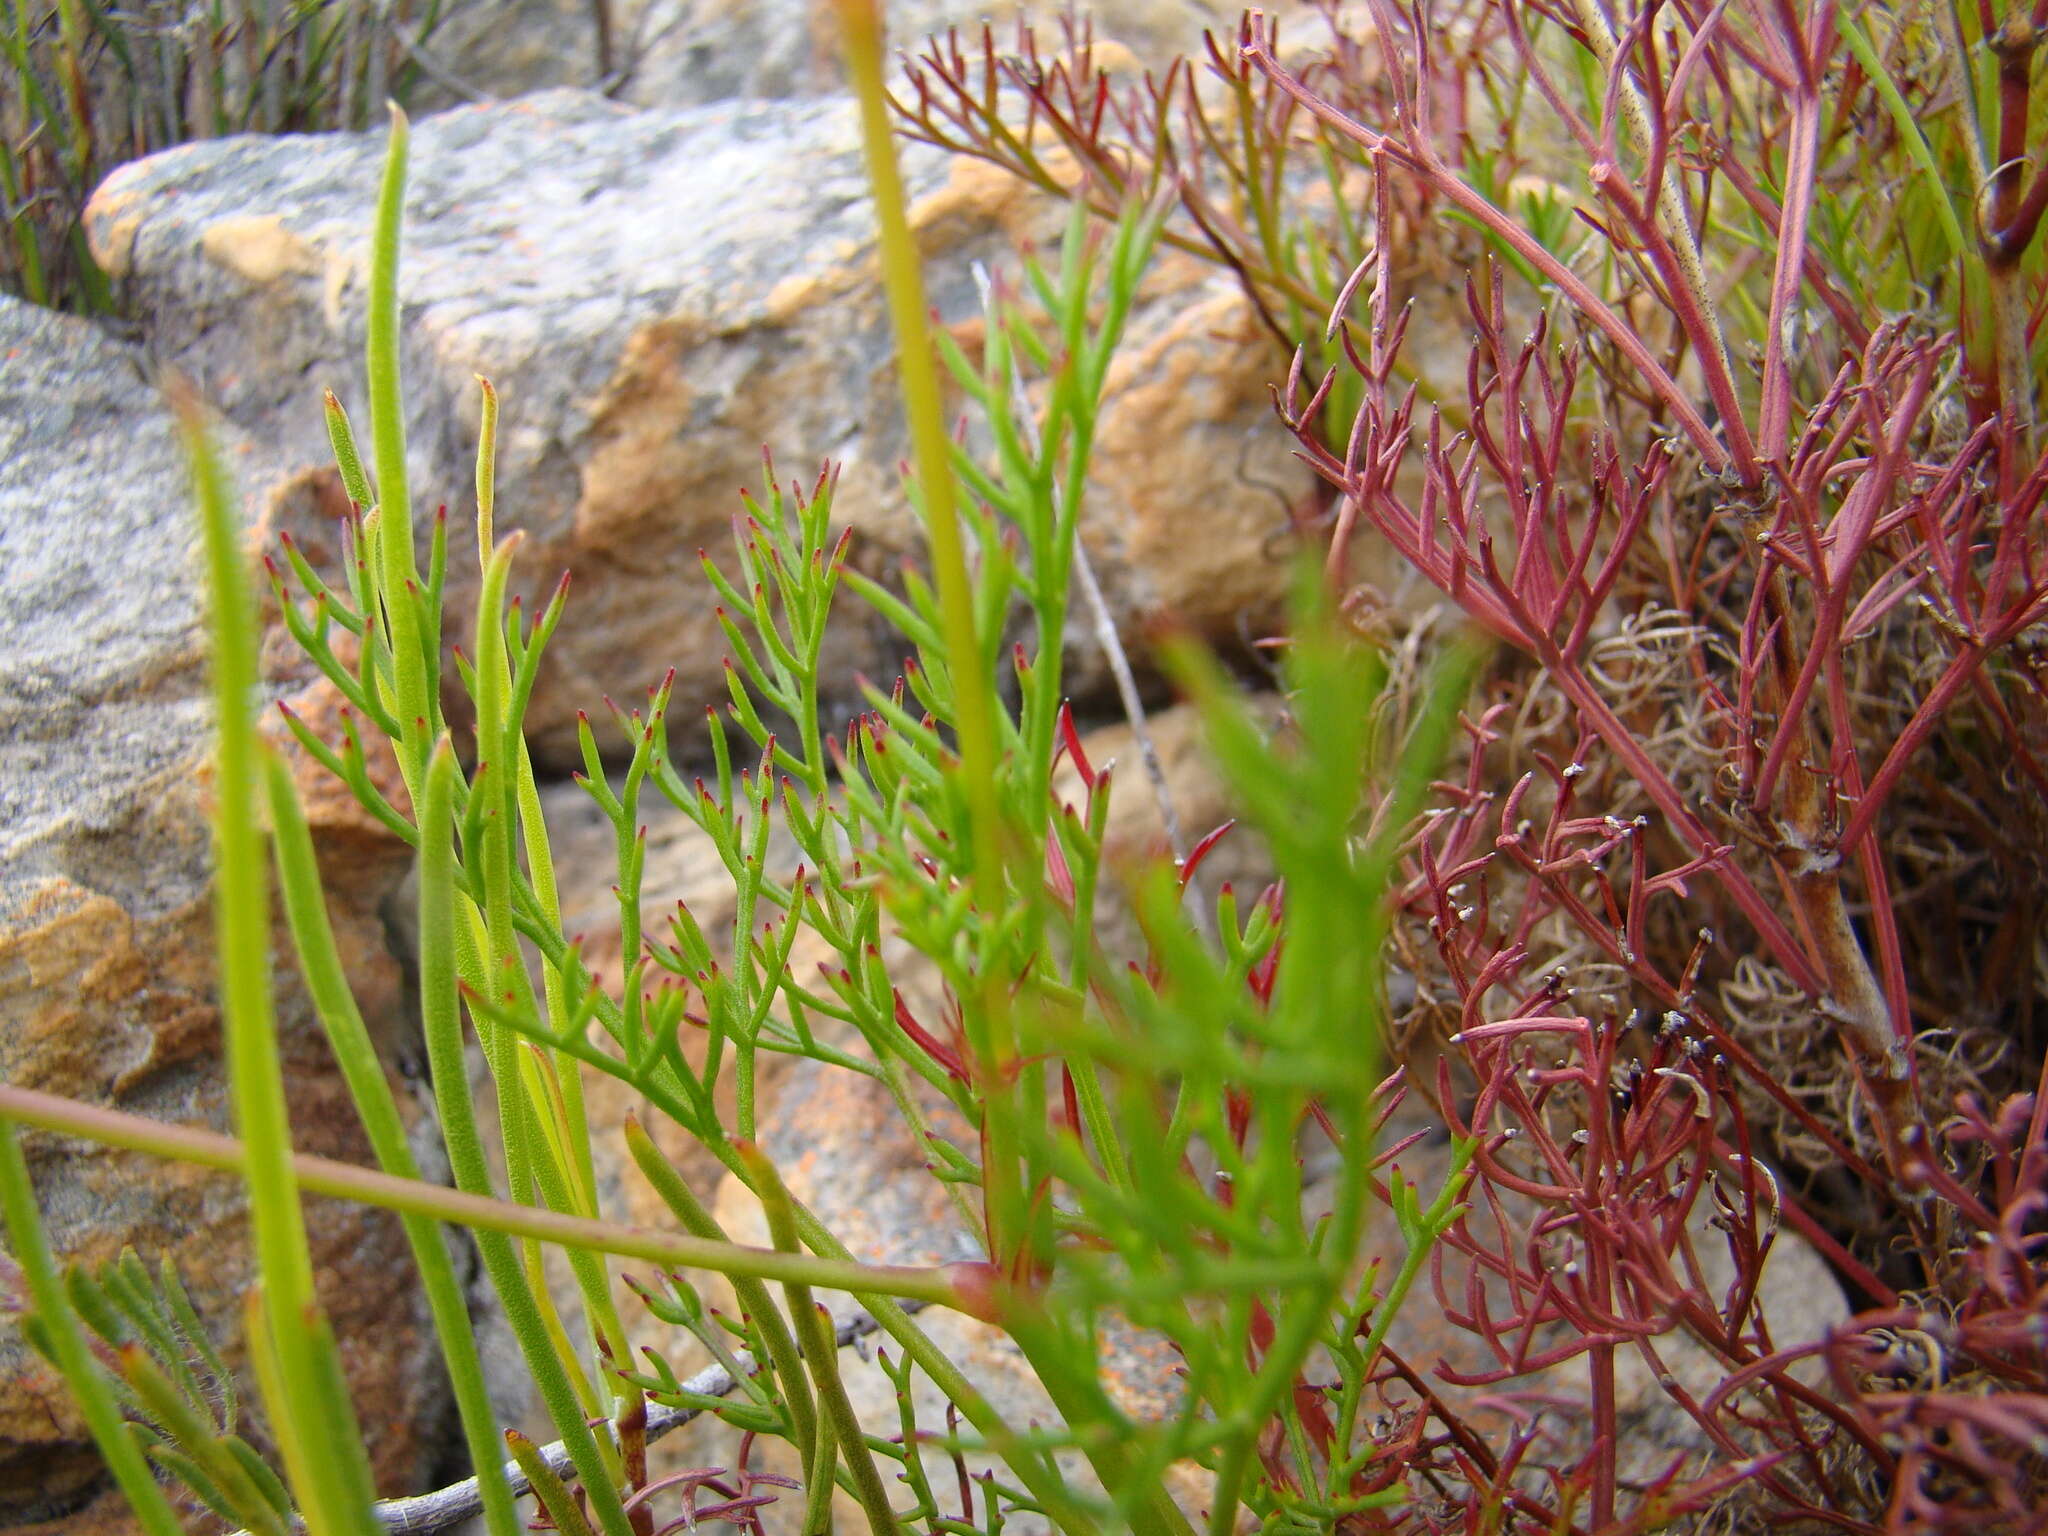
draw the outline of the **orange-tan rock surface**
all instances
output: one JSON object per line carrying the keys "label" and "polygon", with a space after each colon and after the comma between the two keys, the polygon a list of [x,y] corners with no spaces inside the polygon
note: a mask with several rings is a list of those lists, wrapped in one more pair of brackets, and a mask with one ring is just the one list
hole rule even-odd
{"label": "orange-tan rock surface", "polygon": [[[175,1122],[229,1127],[214,976],[209,836],[211,731],[193,517],[187,509],[184,464],[140,356],[86,324],[0,299],[0,717],[0,1080]],[[239,1360],[240,1302],[252,1280],[239,1182],[210,1172],[33,1133],[24,1142],[52,1243],[63,1260],[97,1266],[131,1245],[148,1260],[173,1259],[202,1316]],[[391,1490],[410,1488],[437,1460],[445,1391],[402,1233],[395,1220],[319,1200],[307,1215],[318,1278],[359,1400],[381,1408],[367,1417],[377,1471]],[[117,1503],[87,1504],[104,1478],[69,1396],[8,1320],[0,1320],[0,1526],[47,1517],[69,1532],[124,1530]],[[315,799],[312,811],[337,940],[366,1016],[403,1067],[409,1034],[400,959],[382,909],[407,867],[402,847]],[[277,990],[287,1089],[302,1148],[359,1162],[368,1155],[311,1008],[286,966]]]}

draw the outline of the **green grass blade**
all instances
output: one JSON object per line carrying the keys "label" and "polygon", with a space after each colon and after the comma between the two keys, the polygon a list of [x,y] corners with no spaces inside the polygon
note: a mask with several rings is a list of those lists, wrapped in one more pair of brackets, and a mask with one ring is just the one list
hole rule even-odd
{"label": "green grass blade", "polygon": [[1852,11],[1843,15],[1839,23],[1844,42],[1863,68],[1888,113],[1900,143],[1929,183],[1938,216],[1953,258],[1961,261],[1974,253],[1974,242],[1967,239],[1953,198],[1919,122]]}
{"label": "green grass blade", "polygon": [[12,1253],[24,1273],[37,1318],[104,1459],[147,1536],[183,1536],[182,1524],[123,1422],[111,1386],[94,1357],[67,1297],[44,1231],[14,1122],[0,1117],[0,1200]]}
{"label": "green grass blade", "polygon": [[[191,464],[207,559],[218,741],[215,789],[215,910],[221,998],[234,1116],[247,1148],[244,1169],[265,1308],[266,1346],[276,1351],[283,1396],[269,1405],[284,1449],[299,1438],[297,1497],[313,1536],[376,1530],[368,1509],[375,1496],[366,1451],[344,1394],[334,1402],[340,1372],[318,1303],[297,1187],[270,989],[267,863],[260,817],[262,753],[252,715],[258,680],[255,608],[226,474],[209,441],[196,399],[181,387],[173,397]],[[284,1426],[321,1424],[320,1434],[297,1438]]]}
{"label": "green grass blade", "polygon": [[[454,792],[457,768],[452,745],[444,736],[436,747],[427,772],[421,824],[420,909],[421,1003],[430,1067],[446,1145],[458,1189],[474,1196],[490,1194],[490,1178],[470,1096],[456,976],[457,924],[454,847]],[[583,1481],[606,1536],[633,1536],[631,1525],[576,1395],[512,1245],[501,1232],[478,1231],[478,1249],[544,1403]]]}
{"label": "green grass blade", "polygon": [[367,302],[366,360],[378,512],[374,568],[378,575],[387,623],[397,716],[401,727],[400,760],[416,802],[419,796],[427,757],[438,732],[437,659],[422,652],[424,630],[419,609],[420,578],[414,548],[401,383],[398,275],[410,122],[394,104],[373,243]]}
{"label": "green grass blade", "polygon": [[[327,917],[310,833],[288,770],[274,758],[269,765],[269,795],[280,881],[302,973],[379,1164],[388,1173],[411,1179],[420,1178],[389,1083],[347,981]],[[408,1215],[405,1224],[446,1363],[491,1536],[517,1536],[522,1528],[497,1449],[495,1422],[465,1298],[438,1226],[423,1216]]]}

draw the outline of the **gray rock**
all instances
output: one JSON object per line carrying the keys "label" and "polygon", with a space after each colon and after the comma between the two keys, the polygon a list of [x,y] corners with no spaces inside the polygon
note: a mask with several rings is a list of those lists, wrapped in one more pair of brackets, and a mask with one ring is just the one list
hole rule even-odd
{"label": "gray rock", "polygon": [[[425,84],[428,100],[453,95],[457,88],[500,98],[556,86],[597,87],[608,81],[619,98],[644,106],[675,107],[738,97],[826,95],[843,85],[838,28],[831,0],[621,0],[605,7],[610,19],[609,59],[588,0],[500,0],[500,4],[459,9],[436,30],[430,50],[445,68],[445,85]],[[1094,20],[1097,38],[1160,70],[1178,53],[1200,53],[1202,29],[1234,24],[1237,11],[1206,0],[1100,0],[1081,9]],[[1057,46],[1064,0],[890,0],[884,8],[893,48],[921,52],[927,38],[956,27],[977,39],[984,19],[993,26],[998,47],[1014,48],[1016,20],[1024,18],[1040,30],[1042,50]]]}
{"label": "gray rock", "polygon": [[[228,1128],[214,975],[208,815],[210,720],[197,541],[182,452],[139,353],[84,323],[0,297],[0,682],[0,1079],[168,1120]],[[52,1242],[64,1258],[97,1265],[126,1247],[174,1257],[203,1315],[229,1341],[240,1333],[240,1301],[252,1278],[240,1184],[207,1172],[38,1134],[26,1143]],[[329,1201],[307,1210],[316,1266],[357,1392],[384,1407],[369,1419],[376,1466],[387,1484],[411,1483],[432,1464],[445,1391],[397,1222]],[[66,1513],[68,1531],[117,1530],[125,1518],[104,1503],[80,1514],[102,1477],[69,1396],[8,1324],[0,1327],[0,1524]],[[403,1030],[403,985],[377,907],[404,866],[389,851],[322,816],[320,848],[332,867],[336,932],[372,1025],[393,1036]],[[283,1056],[303,1148],[361,1161],[367,1152],[310,1007],[293,976],[279,990]]]}
{"label": "gray rock", "polygon": [[[461,539],[470,499],[479,371],[501,394],[498,528],[528,533],[513,585],[538,598],[566,568],[576,583],[529,718],[544,766],[574,762],[574,717],[606,693],[625,698],[676,666],[679,709],[724,698],[723,644],[696,552],[727,547],[739,490],[760,485],[762,446],[773,447],[782,477],[808,481],[827,456],[841,463],[837,519],[857,530],[855,563],[883,575],[920,544],[896,471],[906,451],[851,105],[838,98],[638,113],[584,92],[554,91],[509,104],[452,111],[415,127],[402,286],[414,497],[427,508],[443,497],[456,509],[450,593],[459,611],[474,593],[476,563]],[[240,436],[249,486],[300,485],[327,460],[319,390],[334,385],[362,421],[358,381],[368,235],[383,143],[379,135],[200,143],[122,168],[97,193],[87,215],[96,251],[141,314],[154,351],[193,376]],[[1225,636],[1284,589],[1285,494],[1307,482],[1271,419],[1265,388],[1279,364],[1227,277],[1187,260],[1163,263],[1113,381],[1087,535],[1117,613],[1129,628],[1159,609]],[[936,305],[970,346],[981,325],[970,263],[1005,264],[1018,241],[1055,230],[1061,212],[987,166],[909,150],[903,158]],[[837,702],[848,703],[855,669],[893,676],[900,652],[873,622],[849,622],[831,648]]]}

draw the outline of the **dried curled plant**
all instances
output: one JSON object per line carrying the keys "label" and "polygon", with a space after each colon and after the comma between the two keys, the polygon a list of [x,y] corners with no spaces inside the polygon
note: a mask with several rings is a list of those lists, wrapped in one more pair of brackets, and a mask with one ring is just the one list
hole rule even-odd
{"label": "dried curled plant", "polygon": [[[1395,1037],[1478,1148],[1472,1206],[1434,1261],[1440,1300],[1488,1364],[1390,1366],[1383,1456],[1418,1494],[1389,1529],[1625,1531],[1687,1516],[1702,1530],[1804,1521],[1830,1530],[2037,1529],[2048,1495],[2043,1464],[2043,1006],[2048,999],[2048,479],[2038,412],[2047,181],[2035,63],[2048,6],[1561,0],[1369,2],[1246,18],[1234,47],[1133,83],[1083,29],[1049,49],[944,40],[915,58],[897,109],[911,134],[1101,200],[1165,188],[1186,217],[1166,238],[1229,267],[1294,360],[1279,405],[1329,498],[1304,518],[1361,625],[1432,630],[1454,611],[1503,644],[1462,755],[1410,849],[1395,950],[1412,982]],[[1862,1313],[1824,1338],[1776,1338],[1755,1304],[1766,1255],[1792,1231],[1823,1253]],[[1577,1359],[1587,1415],[1577,1440],[1486,1422],[1448,1383],[1504,1385]],[[1615,1372],[1645,1367],[1707,1450],[1654,1470],[1632,1465]],[[1662,1341],[1683,1335],[1707,1351],[1719,1378],[1701,1387],[1669,1368]],[[1437,294],[1462,288],[1457,355]]]}

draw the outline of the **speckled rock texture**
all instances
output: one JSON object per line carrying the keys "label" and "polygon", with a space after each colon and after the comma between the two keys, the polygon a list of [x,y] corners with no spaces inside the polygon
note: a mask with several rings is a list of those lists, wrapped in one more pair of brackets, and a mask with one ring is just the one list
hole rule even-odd
{"label": "speckled rock texture", "polygon": [[[208,762],[211,729],[196,545],[182,453],[140,353],[86,324],[0,297],[0,772],[0,1079],[179,1123],[228,1128],[212,955]],[[127,1246],[174,1258],[203,1316],[229,1341],[240,1332],[239,1302],[250,1281],[240,1184],[206,1171],[31,1134],[25,1142],[54,1245],[65,1258],[97,1265]],[[307,1213],[320,1282],[360,1399],[385,1405],[370,1418],[377,1469],[389,1487],[409,1486],[432,1468],[444,1389],[398,1223],[351,1207],[315,1201]],[[67,1393],[7,1322],[0,1322],[0,1526],[52,1517],[65,1533],[127,1529],[116,1500],[89,1506],[102,1475]],[[337,935],[367,1017],[396,1048],[406,1031],[400,967],[379,909],[405,868],[386,840],[316,802],[313,811]],[[279,983],[280,1026],[294,1120],[304,1149],[359,1160],[366,1156],[344,1089],[295,977]],[[298,678],[283,674],[272,685],[313,702]]]}
{"label": "speckled rock texture", "polygon": [[[836,515],[856,530],[855,563],[883,575],[918,546],[897,470],[906,452],[851,105],[839,97],[639,112],[588,93],[560,90],[422,120],[414,133],[402,284],[413,485],[425,505],[445,498],[458,522],[470,507],[480,372],[501,396],[498,527],[527,532],[513,586],[537,597],[571,571],[572,601],[529,715],[543,766],[573,765],[575,715],[606,694],[626,698],[676,667],[679,708],[723,698],[723,650],[697,551],[726,544],[741,489],[760,485],[764,445],[784,478],[810,479],[828,457],[841,466]],[[193,377],[245,446],[245,485],[260,503],[327,463],[319,391],[330,385],[358,412],[367,233],[384,140],[367,135],[199,143],[120,169],[99,189],[87,215],[95,249],[138,311],[152,351]],[[1118,617],[1134,635],[1159,614],[1226,637],[1270,614],[1285,586],[1289,503],[1309,486],[1272,424],[1267,386],[1282,364],[1227,276],[1186,258],[1161,263],[1117,365],[1085,534]],[[1062,212],[989,167],[912,150],[903,156],[935,306],[970,344],[980,324],[971,264],[1014,270],[1017,244],[1056,233]],[[900,657],[874,624],[850,617],[831,648],[843,704],[855,670],[892,676]],[[456,609],[470,601],[474,562],[450,562]]]}
{"label": "speckled rock texture", "polygon": [[[737,97],[817,96],[842,89],[832,0],[613,0],[608,41],[593,26],[588,0],[509,0],[499,6],[458,8],[437,29],[432,49],[447,66],[447,77],[476,95],[505,96],[548,86],[608,87],[617,98],[647,107],[678,107]],[[1204,27],[1234,27],[1238,9],[1209,0],[1098,0],[1082,9],[1093,19],[1096,37],[1134,59],[1161,65],[1178,53],[1199,52]],[[1040,29],[1044,45],[1058,41],[1065,0],[890,0],[884,8],[893,47],[920,52],[927,37],[955,28],[977,40],[982,22],[990,22],[999,47],[1013,47],[1020,18]]]}

